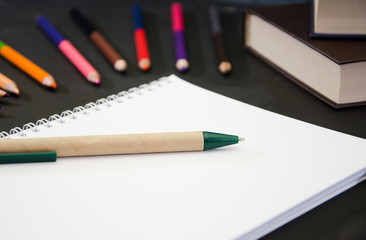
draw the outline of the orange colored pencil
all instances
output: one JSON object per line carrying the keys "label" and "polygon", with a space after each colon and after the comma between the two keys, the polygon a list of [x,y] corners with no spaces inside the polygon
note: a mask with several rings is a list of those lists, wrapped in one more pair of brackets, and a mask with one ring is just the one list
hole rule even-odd
{"label": "orange colored pencil", "polygon": [[53,88],[56,88],[57,86],[56,82],[55,82],[53,77],[47,72],[28,59],[8,45],[0,41],[0,55],[1,55],[9,61],[25,72],[39,82],[45,86]]}
{"label": "orange colored pencil", "polygon": [[6,76],[1,73],[0,74],[0,88],[8,92],[14,93],[15,94],[19,94],[19,90],[15,82]]}

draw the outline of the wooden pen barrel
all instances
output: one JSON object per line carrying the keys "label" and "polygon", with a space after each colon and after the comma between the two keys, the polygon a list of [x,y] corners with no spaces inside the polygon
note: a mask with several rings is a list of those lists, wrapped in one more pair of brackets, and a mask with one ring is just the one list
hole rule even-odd
{"label": "wooden pen barrel", "polygon": [[203,150],[204,142],[202,132],[161,133],[139,134],[115,135],[82,136],[74,137],[37,138],[11,139],[5,139],[0,141],[0,153],[17,153],[40,152],[56,152],[58,157],[78,156],[99,155],[127,154],[144,153],[167,152],[192,151],[199,151]]}

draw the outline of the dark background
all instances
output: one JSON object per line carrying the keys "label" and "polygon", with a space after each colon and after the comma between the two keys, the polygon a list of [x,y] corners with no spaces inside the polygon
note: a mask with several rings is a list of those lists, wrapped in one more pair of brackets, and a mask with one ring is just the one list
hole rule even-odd
{"label": "dark background", "polygon": [[[214,48],[211,36],[207,8],[214,1],[182,1],[185,19],[187,48],[191,66],[188,72],[182,74],[176,71],[174,65],[174,49],[171,31],[169,8],[172,1],[129,1],[97,0],[89,1],[77,0],[49,1],[43,0],[29,1],[23,0],[9,1],[1,0],[0,5],[0,39],[39,65],[54,76],[59,86],[56,90],[46,89],[4,59],[0,57],[0,72],[15,80],[22,92],[18,97],[12,96],[0,99],[0,131],[8,131],[14,127],[22,127],[25,123],[32,122],[85,104],[107,96],[173,73],[192,83],[233,98],[271,111],[366,139],[366,106],[335,110],[303,90],[245,50],[243,46],[243,9],[250,6],[307,2],[302,0],[296,1],[215,1],[220,7],[223,26],[228,53],[233,66],[233,72],[226,77],[218,73]],[[263,239],[366,239],[366,182],[363,182],[264,237]],[[84,78],[41,31],[37,27],[34,20],[38,14],[42,14],[48,18],[68,40],[70,40],[101,74],[102,82],[100,86],[94,86],[87,82]],[[68,14],[72,6],[80,7],[128,62],[129,66],[127,73],[117,73],[73,22]],[[132,13],[131,8],[134,3],[139,3],[142,9],[153,68],[147,72],[142,72],[137,68],[133,37]]]}

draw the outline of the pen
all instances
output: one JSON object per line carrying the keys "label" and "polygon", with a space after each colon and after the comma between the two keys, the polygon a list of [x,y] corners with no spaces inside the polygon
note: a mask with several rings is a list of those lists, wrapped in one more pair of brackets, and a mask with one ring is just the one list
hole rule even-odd
{"label": "pen", "polygon": [[84,136],[68,137],[36,138],[12,139],[0,140],[0,153],[11,154],[49,152],[56,152],[58,157],[85,156],[124,154],[155,153],[168,152],[202,151],[225,146],[235,144],[244,139],[237,136],[225,134],[201,131],[196,131],[192,132],[153,133],[141,134],[111,135]]}
{"label": "pen", "polygon": [[224,43],[221,24],[218,7],[212,4],[209,8],[209,13],[213,38],[214,43],[215,45],[216,53],[218,60],[218,67],[219,71],[223,74],[227,74],[228,73],[232,70],[232,66],[228,58]]}
{"label": "pen", "polygon": [[40,83],[45,86],[53,88],[56,88],[57,86],[56,82],[55,82],[53,77],[47,72],[28,59],[11,47],[5,43],[1,41],[0,42],[0,55],[1,55],[20,69],[22,70],[33,78]]}
{"label": "pen", "polygon": [[37,24],[45,33],[56,45],[59,49],[69,60],[84,76],[89,82],[96,84],[100,84],[100,77],[98,72],[94,68],[82,55],[72,44],[72,43],[63,37],[52,25],[44,16],[40,15],[36,19]]}
{"label": "pen", "polygon": [[70,12],[72,18],[77,24],[85,33],[94,44],[106,58],[113,66],[116,71],[125,71],[127,68],[127,63],[117,52],[105,38],[96,28],[94,25],[92,25],[80,10],[74,7]]}
{"label": "pen", "polygon": [[175,47],[176,59],[176,68],[180,71],[185,71],[188,69],[189,65],[186,49],[184,35],[184,29],[185,31],[182,6],[180,3],[176,2],[171,5],[172,32],[173,31]]}
{"label": "pen", "polygon": [[141,10],[139,5],[135,4],[133,7],[134,30],[134,35],[135,45],[137,57],[138,65],[141,70],[146,71],[150,68],[151,63],[148,46],[147,41],[146,32],[143,25],[142,16]]}

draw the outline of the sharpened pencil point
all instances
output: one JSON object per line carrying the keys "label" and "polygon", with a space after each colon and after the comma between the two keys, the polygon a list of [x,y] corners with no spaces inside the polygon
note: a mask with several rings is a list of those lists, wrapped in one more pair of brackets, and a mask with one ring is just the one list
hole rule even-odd
{"label": "sharpened pencil point", "polygon": [[139,68],[144,71],[147,71],[150,67],[151,62],[150,61],[149,59],[141,59],[138,64]]}
{"label": "sharpened pencil point", "polygon": [[43,79],[42,84],[48,87],[55,88],[57,87],[57,85],[52,76],[47,76]]}
{"label": "sharpened pencil point", "polygon": [[226,74],[230,72],[232,69],[232,67],[231,63],[227,61],[224,61],[220,63],[219,66],[219,70],[222,74]]}
{"label": "sharpened pencil point", "polygon": [[56,88],[57,86],[56,82],[54,82],[49,86],[52,88]]}
{"label": "sharpened pencil point", "polygon": [[0,73],[0,88],[5,91],[15,94],[19,95],[19,90],[15,82],[6,76],[4,74]]}
{"label": "sharpened pencil point", "polygon": [[189,62],[185,59],[180,59],[178,60],[177,60],[176,64],[176,68],[180,71],[186,71],[189,67]]}
{"label": "sharpened pencil point", "polygon": [[4,90],[5,90],[14,94],[19,95],[20,92],[18,88],[15,84],[8,84]]}
{"label": "sharpened pencil point", "polygon": [[96,84],[100,84],[101,80],[100,81],[100,76],[98,72],[93,72],[89,74],[87,78],[89,82],[90,81],[92,83]]}
{"label": "sharpened pencil point", "polygon": [[125,71],[127,68],[127,62],[125,60],[121,59],[120,59],[116,61],[114,65],[115,70],[120,71]]}
{"label": "sharpened pencil point", "polygon": [[20,93],[19,89],[15,89],[11,92],[17,95],[21,94]]}

